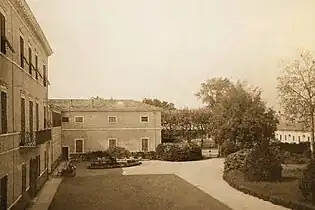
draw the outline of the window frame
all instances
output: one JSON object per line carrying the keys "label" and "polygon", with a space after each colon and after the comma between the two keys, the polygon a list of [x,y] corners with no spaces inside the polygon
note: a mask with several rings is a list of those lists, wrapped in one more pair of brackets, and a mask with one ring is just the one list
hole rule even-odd
{"label": "window frame", "polygon": [[[140,142],[140,151],[143,152],[149,152],[149,144],[150,146],[149,141],[149,137],[141,137]],[[143,148],[143,140],[147,140],[147,151],[144,151]]]}
{"label": "window frame", "polygon": [[[8,132],[8,101],[8,92],[7,87],[6,87],[2,85],[0,87],[0,113],[1,119],[0,126],[1,130],[0,131],[0,135],[3,134],[7,134]],[[3,116],[2,99],[2,93],[4,93],[6,97],[5,102],[5,112],[6,116],[4,120],[2,114]]]}
{"label": "window frame", "polygon": [[[84,139],[82,138],[78,138],[74,139],[74,153],[79,154],[85,153],[84,152]],[[78,141],[82,141],[82,152],[77,152],[77,146],[76,142]]]}
{"label": "window frame", "polygon": [[[117,116],[108,116],[108,123],[113,124],[117,123]],[[110,118],[115,118],[115,122],[110,121]]]}
{"label": "window frame", "polygon": [[110,148],[110,142],[111,140],[115,140],[115,147],[117,147],[117,138],[113,137],[109,137],[111,138],[108,138],[108,148]]}
{"label": "window frame", "polygon": [[[64,123],[68,123],[69,121],[69,117],[63,117],[62,116],[61,122]],[[65,120],[62,120],[66,118],[67,120],[68,121],[63,121]]]}
{"label": "window frame", "polygon": [[[75,116],[74,118],[74,122],[77,123],[83,123],[84,121],[84,117],[82,116]],[[82,118],[82,121],[77,121],[77,118]]]}
{"label": "window frame", "polygon": [[[145,115],[141,115],[143,116],[140,116],[140,122],[143,123],[149,123],[149,116]],[[142,118],[145,117],[147,118],[147,121],[143,121]]]}

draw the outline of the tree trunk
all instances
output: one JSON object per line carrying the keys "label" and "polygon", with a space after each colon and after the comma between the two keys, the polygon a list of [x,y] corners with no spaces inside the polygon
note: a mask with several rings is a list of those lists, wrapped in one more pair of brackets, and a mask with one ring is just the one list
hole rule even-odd
{"label": "tree trunk", "polygon": [[314,159],[314,129],[315,131],[314,126],[314,107],[312,107],[311,110],[311,140],[310,144],[311,150],[311,158]]}

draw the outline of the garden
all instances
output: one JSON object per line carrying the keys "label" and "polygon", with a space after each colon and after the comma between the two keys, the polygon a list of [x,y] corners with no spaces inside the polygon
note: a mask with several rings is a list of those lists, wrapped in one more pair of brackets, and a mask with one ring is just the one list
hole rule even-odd
{"label": "garden", "polygon": [[292,164],[283,164],[286,160],[288,151],[283,151],[285,148],[293,150],[294,146],[298,150],[301,145],[281,145],[283,146],[277,145],[257,145],[250,149],[243,149],[228,155],[225,160],[223,178],[228,184],[240,191],[273,203],[279,205],[289,208],[294,209],[308,210],[315,209],[315,162],[308,156],[302,158],[306,160],[305,164],[300,164],[296,163]]}

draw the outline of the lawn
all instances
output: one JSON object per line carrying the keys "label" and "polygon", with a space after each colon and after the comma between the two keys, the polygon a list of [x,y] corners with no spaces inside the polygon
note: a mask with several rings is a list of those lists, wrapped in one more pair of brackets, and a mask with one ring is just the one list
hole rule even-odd
{"label": "lawn", "polygon": [[[238,171],[231,171],[226,174],[224,178],[229,184],[243,192],[254,195],[254,196],[259,197],[265,200],[268,200],[277,204],[281,204],[278,202],[284,202],[280,205],[288,205],[285,207],[289,207],[290,203],[297,203],[301,204],[306,207],[302,209],[315,209],[315,205],[312,205],[310,201],[305,201],[298,187],[298,180],[301,176],[303,172],[303,167],[296,165],[285,165],[282,173],[283,179],[278,182],[255,182],[245,181],[242,173]],[[282,204],[286,202],[288,204]]]}
{"label": "lawn", "polygon": [[147,210],[151,209],[160,210],[170,209],[187,210],[195,209],[206,210],[231,210],[223,204],[197,188],[175,175],[145,175],[123,176],[119,169],[91,170],[83,169],[79,166],[77,172],[77,177],[65,178],[62,182],[50,206],[49,210],[71,209],[82,210],[102,210],[106,209],[115,210],[131,210],[135,209],[140,210]]}

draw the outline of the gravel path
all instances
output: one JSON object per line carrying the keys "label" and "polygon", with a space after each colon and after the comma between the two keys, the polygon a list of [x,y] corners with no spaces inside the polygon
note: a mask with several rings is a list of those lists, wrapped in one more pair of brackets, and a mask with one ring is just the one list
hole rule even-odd
{"label": "gravel path", "polygon": [[233,209],[238,210],[287,210],[287,208],[275,205],[271,203],[243,193],[238,191],[227,184],[222,178],[223,169],[223,165],[224,159],[216,159],[211,159],[202,161],[186,162],[175,163],[173,162],[151,161],[145,161],[140,167],[124,168],[123,171],[123,175],[148,174],[175,174],[180,177],[202,190],[223,203]]}
{"label": "gravel path", "polygon": [[62,182],[50,206],[50,210],[72,209],[79,210],[151,210],[163,210],[167,209],[172,210],[231,210],[223,204],[181,178],[173,174],[155,175],[121,176],[122,172],[120,169],[108,170],[86,170],[82,164],[77,166],[77,176],[72,178],[65,178]]}

